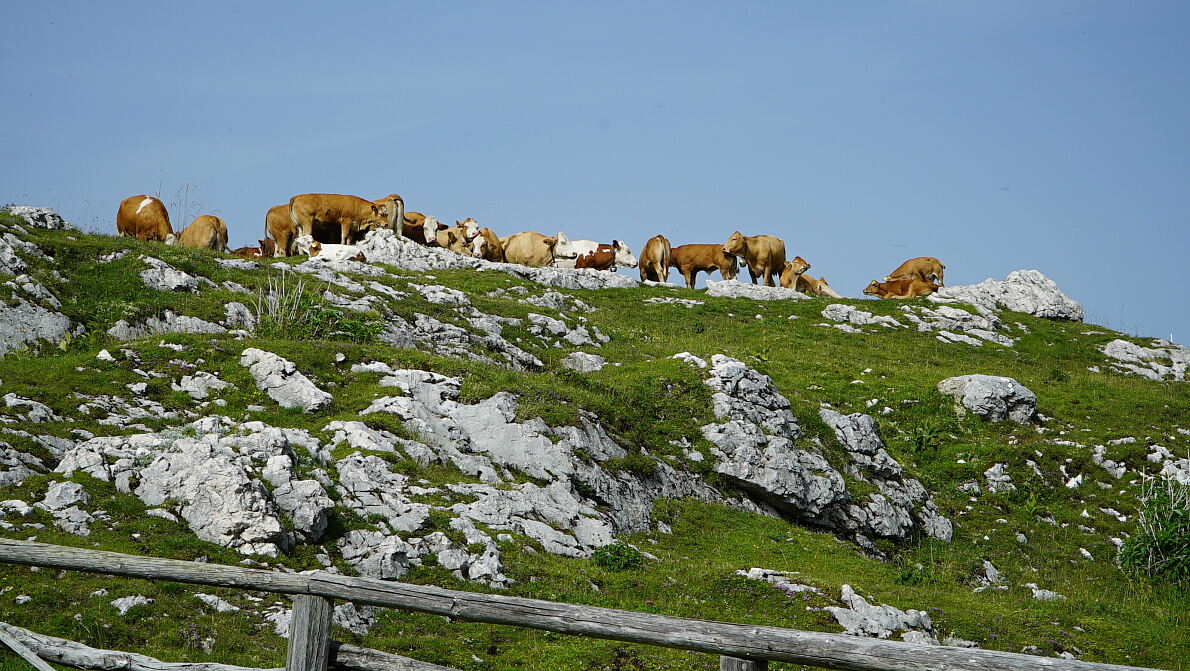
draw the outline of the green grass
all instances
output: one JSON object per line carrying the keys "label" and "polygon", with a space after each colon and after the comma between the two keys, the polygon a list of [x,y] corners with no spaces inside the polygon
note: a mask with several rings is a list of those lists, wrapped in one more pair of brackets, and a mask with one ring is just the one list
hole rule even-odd
{"label": "green grass", "polygon": [[[844,582],[866,597],[903,608],[927,608],[940,633],[978,641],[985,648],[1016,651],[1035,644],[1046,653],[1080,650],[1082,659],[1162,668],[1190,669],[1190,597],[1185,588],[1127,576],[1115,564],[1110,538],[1135,533],[1139,479],[1132,473],[1117,481],[1091,462],[1091,446],[1131,435],[1137,443],[1107,446],[1106,458],[1149,467],[1148,442],[1185,453],[1190,440],[1175,431],[1190,426],[1190,386],[1086,370],[1105,363],[1098,347],[1122,335],[1081,324],[1003,313],[1014,348],[939,343],[930,333],[885,330],[853,335],[816,325],[830,302],[853,304],[879,315],[901,317],[903,305],[928,305],[924,300],[763,302],[708,297],[685,289],[568,291],[597,310],[584,316],[612,340],[596,351],[616,364],[586,376],[559,367],[569,349],[557,349],[515,326],[503,335],[546,363],[531,373],[328,333],[261,329],[255,337],[168,335],[120,344],[105,333],[119,318],[135,322],[167,310],[220,322],[224,303],[252,297],[208,286],[196,294],[148,292],[138,278],[140,253],[220,282],[267,289],[272,266],[294,260],[266,261],[263,271],[224,269],[213,254],[94,235],[33,231],[31,237],[55,262],[29,260],[30,272],[49,287],[63,303],[62,311],[88,329],[61,349],[55,342],[0,358],[0,390],[43,402],[76,422],[8,425],[35,435],[70,436],[76,428],[110,436],[136,430],[97,424],[78,412],[78,394],[129,397],[126,384],[147,381],[145,397],[174,412],[214,413],[307,430],[327,441],[330,420],[356,420],[403,437],[415,436],[394,416],[357,414],[377,397],[399,392],[380,386],[378,374],[350,372],[350,363],[378,361],[462,378],[461,402],[476,402],[500,391],[518,394],[520,419],[542,417],[549,425],[578,424],[581,409],[599,416],[599,422],[630,455],[604,465],[611,470],[646,473],[658,457],[716,482],[700,427],[714,420],[703,372],[669,357],[684,350],[708,359],[719,352],[741,360],[769,376],[789,401],[805,435],[838,467],[845,457],[830,429],[817,416],[822,403],[841,411],[874,414],[889,453],[921,481],[956,528],[952,543],[917,539],[885,547],[892,560],[881,563],[823,531],[698,501],[661,501],[653,517],[672,526],[673,534],[634,534],[621,539],[658,557],[637,568],[606,570],[590,560],[574,560],[523,550],[535,545],[522,537],[500,545],[514,595],[699,618],[819,630],[839,631],[827,612]],[[199,590],[248,606],[239,592],[13,567],[0,570],[0,619],[92,645],[141,652],[170,660],[217,661],[248,666],[281,666],[285,644],[250,614],[216,614],[191,595]],[[712,656],[389,612],[367,638],[337,630],[337,638],[464,669],[717,669]],[[105,509],[115,526],[96,524],[86,539],[56,530],[45,512],[28,517],[0,536],[236,565],[242,556],[196,538],[185,525],[144,515],[145,505],[109,484],[79,475],[94,497],[87,510]],[[376,279],[408,296],[387,301],[364,320],[390,313],[411,321],[418,312],[451,323],[463,322],[450,307],[430,304],[408,284],[440,284],[466,292],[480,311],[523,319],[530,311],[558,316],[554,311],[484,294],[518,285],[539,296],[545,289],[496,272],[434,271]],[[936,383],[952,375],[983,373],[1014,377],[1038,395],[1045,431],[957,416]],[[277,408],[254,384],[237,359],[245,347],[275,351],[336,397],[323,413],[303,414]],[[796,572],[831,598],[794,598],[733,573],[753,566]],[[216,373],[234,386],[213,395],[227,403],[204,408],[170,384],[195,368]],[[376,452],[393,470],[434,485],[475,481],[449,466],[420,465],[391,453]],[[1018,490],[972,497],[958,489],[996,463],[1006,463]],[[37,501],[57,475],[38,475],[0,492],[0,499]],[[975,571],[990,559],[1013,587],[973,593]],[[267,564],[301,570],[319,567],[316,545],[301,547]],[[418,568],[407,579],[480,592],[436,566]],[[321,545],[329,547],[366,521],[339,511]],[[108,602],[119,595],[144,594],[156,600],[120,619]],[[53,455],[31,437],[1,433],[0,440],[51,463]],[[1036,582],[1069,598],[1055,603],[1035,601],[1021,583]],[[643,303],[652,296],[695,296],[706,304],[695,307]],[[1076,491],[1063,487],[1062,467],[1088,480]],[[673,443],[685,441],[707,458],[689,463]],[[440,513],[424,528],[453,533]],[[98,264],[98,256],[127,248],[122,260]],[[301,450],[298,470],[306,474],[317,465]],[[871,487],[849,478],[849,488],[861,498]],[[0,671],[24,663],[0,654]],[[104,347],[118,357],[108,363],[94,357]],[[1109,507],[1129,517],[1127,523],[1099,511]],[[180,422],[146,419],[156,430]],[[134,352],[139,361],[125,360],[121,348]],[[1088,562],[1077,550],[1086,548],[1096,559]],[[34,598],[18,607],[15,594]]]}

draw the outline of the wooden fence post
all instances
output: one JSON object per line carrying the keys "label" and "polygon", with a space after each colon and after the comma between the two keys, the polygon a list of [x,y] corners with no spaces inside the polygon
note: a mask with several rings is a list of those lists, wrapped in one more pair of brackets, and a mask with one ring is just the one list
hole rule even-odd
{"label": "wooden fence post", "polygon": [[290,624],[286,671],[326,671],[329,653],[330,633],[333,611],[333,599],[319,596],[300,594],[293,597],[294,606]]}
{"label": "wooden fence post", "polygon": [[726,656],[720,656],[720,671],[768,671],[768,661],[764,660],[749,660]]}

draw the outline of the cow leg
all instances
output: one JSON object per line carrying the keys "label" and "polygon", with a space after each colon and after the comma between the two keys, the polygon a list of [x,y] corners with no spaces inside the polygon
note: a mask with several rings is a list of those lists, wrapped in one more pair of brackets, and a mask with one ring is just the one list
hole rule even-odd
{"label": "cow leg", "polygon": [[753,269],[752,265],[749,264],[747,267],[750,279],[752,284],[755,285],[757,284],[758,272]]}
{"label": "cow leg", "polygon": [[683,275],[687,285],[688,289],[694,289],[695,283],[695,279],[697,271],[682,270]]}

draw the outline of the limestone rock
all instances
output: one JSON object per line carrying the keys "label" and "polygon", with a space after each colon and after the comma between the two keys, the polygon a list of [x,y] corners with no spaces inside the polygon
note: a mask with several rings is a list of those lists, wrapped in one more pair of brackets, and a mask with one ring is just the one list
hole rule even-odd
{"label": "limestone rock", "polygon": [[1037,417],[1037,400],[1035,394],[1012,378],[977,374],[948,378],[938,383],[937,388],[939,392],[954,397],[961,411],[968,410],[989,421],[998,422],[1006,419],[1021,424],[1031,424]]}
{"label": "limestone rock", "polygon": [[276,402],[284,408],[298,408],[305,412],[312,412],[326,408],[333,400],[332,395],[318,388],[289,361],[275,354],[255,348],[247,348],[241,353],[240,364],[248,368],[256,383],[257,388],[267,393]]}
{"label": "limestone rock", "polygon": [[832,304],[823,309],[822,316],[831,320],[860,326],[877,324],[887,327],[903,327],[904,325],[894,318],[889,316],[876,316],[869,312],[860,310],[854,306],[843,304]]}
{"label": "limestone rock", "polygon": [[229,328],[241,328],[250,331],[254,330],[257,322],[256,316],[250,311],[248,307],[241,303],[233,301],[225,304],[225,317],[224,324]]}
{"label": "limestone rock", "polygon": [[806,300],[810,298],[794,289],[788,289],[778,286],[772,287],[743,283],[735,279],[720,281],[708,280],[706,293],[708,296],[738,298],[746,298],[756,300]]}
{"label": "limestone rock", "polygon": [[1105,355],[1114,360],[1110,362],[1115,370],[1128,374],[1133,374],[1157,381],[1169,380],[1180,381],[1188,381],[1187,368],[1190,364],[1190,349],[1165,340],[1156,339],[1151,342],[1149,347],[1143,347],[1121,339],[1116,339],[1104,346],[1102,350]]}
{"label": "limestone rock", "polygon": [[71,320],[62,314],[29,302],[22,297],[15,296],[12,304],[0,300],[0,356],[19,347],[33,344],[39,341],[58,342],[68,335],[82,333],[83,327],[72,324]]}
{"label": "limestone rock", "polygon": [[141,255],[140,259],[149,267],[140,274],[141,279],[148,288],[161,291],[188,291],[193,292],[198,290],[199,282],[198,278],[176,269],[167,263],[156,258]]}
{"label": "limestone rock", "polygon": [[39,505],[48,510],[62,510],[69,506],[90,501],[90,496],[82,485],[74,482],[56,482],[49,486],[47,493]]}
{"label": "limestone rock", "polygon": [[1083,321],[1084,313],[1082,306],[1061,292],[1057,284],[1036,270],[1017,270],[1008,274],[1004,281],[998,281],[990,278],[973,285],[944,287],[927,298],[934,302],[964,302],[973,304],[988,310],[1003,309],[1026,313],[1045,318],[1078,321]]}
{"label": "limestone rock", "polygon": [[172,390],[185,392],[196,400],[205,400],[211,392],[235,386],[230,383],[224,381],[212,374],[204,371],[198,371],[193,375],[184,375],[179,383],[171,384]]}
{"label": "limestone rock", "polygon": [[582,352],[573,352],[562,359],[560,363],[565,368],[571,369],[583,373],[588,373],[597,371],[603,368],[607,362],[605,358],[601,356]]}
{"label": "limestone rock", "polygon": [[846,607],[825,607],[844,628],[846,634],[886,639],[898,631],[916,631],[924,635],[924,639],[915,642],[939,645],[929,614],[923,611],[911,609],[906,611],[887,605],[873,605],[854,591],[850,585],[843,584],[841,600]]}
{"label": "limestone rock", "polygon": [[22,218],[29,226],[54,230],[69,230],[78,231],[77,227],[63,219],[54,209],[46,207],[24,206],[7,206],[7,212]]}
{"label": "limestone rock", "polygon": [[141,324],[131,325],[126,320],[119,320],[106,333],[120,340],[129,340],[154,335],[161,335],[175,333],[208,334],[224,333],[227,329],[218,324],[194,317],[176,314],[170,310],[165,310],[161,317],[152,316],[146,319]]}
{"label": "limestone rock", "polygon": [[134,595],[120,598],[109,602],[113,606],[119,611],[119,616],[124,616],[133,607],[141,605],[146,605],[153,602],[153,599],[140,595]]}

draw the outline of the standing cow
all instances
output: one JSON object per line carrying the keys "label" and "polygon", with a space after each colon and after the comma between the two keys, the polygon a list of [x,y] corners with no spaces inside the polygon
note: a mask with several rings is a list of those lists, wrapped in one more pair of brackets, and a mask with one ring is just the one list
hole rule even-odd
{"label": "standing cow", "polygon": [[698,272],[703,271],[709,273],[715,270],[719,271],[725,280],[730,280],[735,278],[738,272],[738,266],[735,257],[725,252],[722,245],[714,244],[686,244],[671,249],[670,266],[677,268],[684,278],[689,289],[694,289],[696,279]]}
{"label": "standing cow", "polygon": [[290,199],[290,217],[298,236],[311,235],[319,242],[349,244],[359,241],[367,231],[387,227],[389,217],[374,203],[355,196],[336,194],[301,194]]}
{"label": "standing cow", "polygon": [[151,240],[164,242],[168,236],[174,234],[170,223],[168,213],[162,201],[157,198],[145,195],[127,197],[119,205],[116,221],[117,232],[122,236],[136,238],[143,241]]}
{"label": "standing cow", "polygon": [[227,249],[228,233],[225,222],[219,217],[212,215],[200,215],[188,226],[175,236],[171,234],[166,239],[166,244],[199,249],[208,249],[221,252]]}
{"label": "standing cow", "polygon": [[781,239],[768,235],[745,236],[735,230],[723,247],[724,253],[744,258],[753,284],[757,284],[757,279],[762,277],[764,286],[777,286],[778,277],[784,268],[785,260],[785,244]]}
{"label": "standing cow", "polygon": [[641,281],[667,282],[671,255],[671,246],[669,240],[662,235],[657,235],[647,241],[640,255],[638,265]]}

